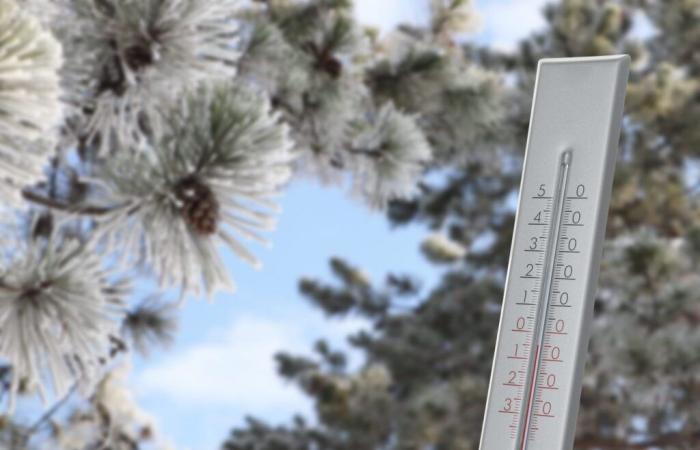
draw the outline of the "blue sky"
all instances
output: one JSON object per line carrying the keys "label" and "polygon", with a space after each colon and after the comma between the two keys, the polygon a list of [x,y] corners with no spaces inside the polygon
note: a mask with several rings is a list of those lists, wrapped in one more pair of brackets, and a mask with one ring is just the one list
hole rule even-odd
{"label": "blue sky", "polygon": [[257,253],[264,262],[264,269],[256,271],[232,257],[227,257],[227,264],[238,286],[237,293],[216,296],[213,303],[189,300],[179,312],[181,319],[177,342],[169,350],[136,362],[132,384],[141,405],[154,416],[164,434],[171,438],[178,449],[204,450],[217,447],[231,426],[241,423],[247,413],[276,422],[286,421],[294,412],[311,413],[309,404],[295,388],[285,385],[276,375],[272,355],[282,349],[308,354],[316,339],[327,337],[338,344],[343,344],[345,336],[363,325],[358,318],[328,321],[297,294],[297,280],[305,275],[329,278],[328,258],[336,254],[359,264],[375,280],[380,281],[388,269],[419,274],[431,285],[438,274],[419,254],[417,247],[425,232],[421,227],[411,227],[392,231],[383,215],[368,212],[364,206],[348,197],[341,189],[324,187],[307,180],[297,180],[280,200],[283,208],[277,230],[271,235],[274,245],[272,249],[257,248]]}
{"label": "blue sky", "polygon": [[[228,267],[238,286],[237,293],[217,296],[213,303],[189,300],[180,311],[180,330],[176,342],[167,350],[136,361],[131,383],[140,404],[153,416],[161,431],[178,450],[216,450],[232,426],[242,423],[244,417],[249,414],[277,423],[287,421],[296,411],[312,417],[311,406],[301,393],[278,378],[272,357],[279,349],[306,354],[318,338],[329,338],[343,346],[345,336],[364,325],[358,318],[328,321],[297,294],[297,281],[302,275],[329,279],[328,258],[337,255],[361,266],[375,281],[381,281],[387,270],[416,274],[430,287],[440,274],[420,256],[418,248],[427,231],[417,226],[392,230],[382,214],[372,213],[337,187],[325,187],[309,180],[297,180],[286,192],[280,202],[283,208],[278,228],[270,237],[274,244],[273,249],[255,248],[264,265],[262,271],[255,271],[232,257],[227,258]],[[543,24],[539,12],[544,0],[477,0],[476,5],[482,16],[479,29],[471,38],[505,48],[512,48],[518,39]],[[427,5],[425,0],[356,0],[356,12],[362,22],[387,31],[400,22],[420,23],[426,19]]]}

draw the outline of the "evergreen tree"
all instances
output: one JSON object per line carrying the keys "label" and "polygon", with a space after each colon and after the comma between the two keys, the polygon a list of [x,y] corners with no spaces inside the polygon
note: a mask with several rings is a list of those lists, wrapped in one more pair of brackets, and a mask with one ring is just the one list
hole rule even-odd
{"label": "evergreen tree", "polygon": [[[0,386],[9,410],[0,422],[0,445],[7,448],[135,449],[157,440],[156,432],[122,383],[132,353],[171,339],[176,326],[171,302],[162,298],[209,295],[234,285],[219,258],[223,246],[256,267],[260,262],[240,240],[266,243],[277,212],[272,198],[296,175],[313,175],[323,182],[343,186],[371,209],[385,209],[392,224],[423,223],[434,231],[421,246],[428,259],[444,267],[443,280],[426,295],[409,275],[389,275],[381,286],[373,286],[359,270],[340,260],[330,262],[338,283],[302,280],[300,290],[330,316],[360,315],[373,327],[352,337],[352,344],[367,357],[359,371],[347,367],[345,355],[319,341],[316,359],[279,355],[280,374],[302,387],[315,402],[320,423],[274,427],[253,419],[223,444],[227,450],[476,448],[479,434],[513,222],[512,199],[518,185],[537,59],[545,57],[631,53],[633,66],[592,341],[582,397],[577,448],[696,448],[700,445],[699,384],[700,304],[695,266],[700,258],[697,194],[700,105],[700,2],[696,0],[565,0],[544,10],[548,25],[509,54],[474,46],[460,37],[475,18],[469,0],[431,0],[431,20],[425,27],[403,26],[384,38],[353,20],[351,0],[0,0],[0,189],[3,251],[0,259]],[[34,394],[56,402],[29,424],[11,415],[14,404]],[[159,282],[159,291],[141,301],[128,288],[133,280],[151,277]],[[636,36],[633,25],[642,16],[656,27],[653,36]]]}
{"label": "evergreen tree", "polygon": [[[700,448],[700,351],[700,278],[697,273],[700,250],[697,166],[700,143],[700,0],[646,0],[563,0],[544,9],[547,27],[522,41],[515,52],[506,53],[452,41],[445,29],[444,7],[464,2],[433,2],[433,19],[427,28],[402,27],[392,39],[401,51],[399,59],[379,60],[369,68],[367,79],[374,98],[391,99],[407,112],[417,114],[436,156],[430,168],[442,175],[423,182],[417,199],[391,201],[387,216],[395,225],[422,223],[434,231],[421,247],[427,258],[445,268],[441,282],[424,295],[413,278],[392,273],[380,286],[371,285],[358,269],[340,260],[331,261],[335,282],[302,279],[299,290],[329,316],[361,316],[370,322],[370,328],[349,338],[352,345],[365,356],[365,364],[357,370],[347,368],[344,355],[319,342],[315,359],[280,353],[277,359],[280,375],[298,385],[314,402],[318,423],[310,424],[297,417],[291,425],[274,427],[257,418],[234,430],[223,446],[224,450],[285,450],[474,449],[478,446],[514,217],[512,196],[517,192],[537,61],[544,57],[564,57],[630,53],[633,61],[594,324],[584,380],[576,449],[691,449]],[[507,100],[498,115],[474,116],[463,110],[482,102],[490,89],[498,89]],[[461,83],[460,61],[497,73],[501,83]],[[467,117],[477,132],[464,137],[452,124]],[[651,35],[637,33],[635,26],[641,19],[654,25]],[[437,110],[424,104],[440,95],[450,99]]]}
{"label": "evergreen tree", "polygon": [[[0,448],[134,449],[160,442],[155,430],[123,385],[133,351],[147,352],[152,345],[171,341],[176,323],[173,305],[187,297],[207,297],[234,284],[220,257],[225,248],[257,268],[260,262],[243,240],[266,244],[278,213],[274,198],[294,176],[312,175],[324,183],[340,185],[369,208],[383,210],[394,200],[411,201],[420,190],[419,180],[430,166],[489,164],[507,112],[505,89],[495,72],[471,63],[450,37],[470,24],[471,13],[465,0],[435,1],[431,30],[406,28],[387,41],[354,20],[351,0],[0,0],[0,245],[0,402],[8,411],[0,420]],[[36,395],[48,403],[45,413],[28,420],[14,414],[15,406]],[[366,396],[369,402],[382,387],[389,372],[380,365],[362,374],[373,386]],[[138,299],[129,286],[149,278],[157,282],[157,291]],[[327,355],[340,367],[341,355]]]}

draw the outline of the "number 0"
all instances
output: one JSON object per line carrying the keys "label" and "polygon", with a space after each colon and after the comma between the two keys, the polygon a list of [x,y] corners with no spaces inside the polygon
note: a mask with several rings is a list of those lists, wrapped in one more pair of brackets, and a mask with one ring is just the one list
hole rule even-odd
{"label": "number 0", "polygon": [[579,211],[574,211],[572,214],[571,218],[572,224],[576,225],[580,224],[581,220],[581,212]]}
{"label": "number 0", "polygon": [[560,357],[560,348],[556,346],[553,346],[551,350],[551,359],[555,361],[558,361]]}
{"label": "number 0", "polygon": [[547,376],[546,383],[547,387],[549,387],[551,388],[555,386],[556,382],[556,377],[554,374],[550,374]]}
{"label": "number 0", "polygon": [[555,322],[555,329],[557,333],[559,333],[563,332],[565,325],[564,321],[560,319]]}
{"label": "number 0", "polygon": [[564,277],[568,279],[571,278],[572,278],[573,272],[573,267],[570,265],[566,265],[564,268]]}
{"label": "number 0", "polygon": [[552,406],[550,402],[544,402],[542,408],[542,413],[545,415],[549,415],[551,414]]}

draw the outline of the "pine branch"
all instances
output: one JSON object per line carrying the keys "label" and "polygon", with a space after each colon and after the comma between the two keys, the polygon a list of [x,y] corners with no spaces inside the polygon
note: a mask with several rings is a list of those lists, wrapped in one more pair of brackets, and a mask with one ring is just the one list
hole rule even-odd
{"label": "pine branch", "polygon": [[347,150],[352,154],[359,156],[365,157],[376,160],[382,158],[382,153],[381,149],[357,148],[352,147]]}
{"label": "pine branch", "polygon": [[43,195],[35,191],[28,189],[23,189],[22,194],[23,198],[28,201],[52,209],[79,215],[94,216],[98,216],[107,214],[117,208],[114,207],[108,207],[92,205],[75,205]]}
{"label": "pine branch", "polygon": [[700,444],[700,429],[692,432],[682,431],[664,434],[648,440],[637,442],[630,442],[624,439],[615,439],[601,438],[593,436],[576,440],[575,447],[578,449],[620,450],[660,448],[667,448],[670,446],[677,446],[681,445],[688,446],[695,448]]}
{"label": "pine branch", "polygon": [[76,382],[71,387],[64,396],[57,401],[31,426],[27,430],[24,435],[25,442],[29,441],[33,434],[40,430],[42,426],[46,423],[63,407],[78,389],[78,383]]}

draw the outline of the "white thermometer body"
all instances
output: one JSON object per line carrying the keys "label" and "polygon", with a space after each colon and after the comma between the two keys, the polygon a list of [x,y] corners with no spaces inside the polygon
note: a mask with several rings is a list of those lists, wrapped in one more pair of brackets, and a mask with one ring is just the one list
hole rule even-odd
{"label": "white thermometer body", "polygon": [[628,56],[541,60],[539,64],[513,240],[480,448],[486,450],[572,450],[581,391],[581,380],[589,338],[599,268],[621,125],[629,62]]}

